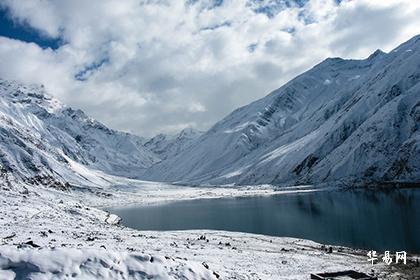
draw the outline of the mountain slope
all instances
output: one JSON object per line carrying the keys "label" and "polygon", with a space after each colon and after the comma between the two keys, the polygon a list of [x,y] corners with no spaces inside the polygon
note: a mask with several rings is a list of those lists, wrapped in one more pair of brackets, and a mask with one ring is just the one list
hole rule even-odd
{"label": "mountain slope", "polygon": [[262,99],[236,110],[219,122],[192,145],[180,154],[151,167],[144,175],[146,179],[200,183],[223,184],[227,183],[248,184],[273,183],[278,184],[315,183],[338,181],[351,182],[401,181],[420,182],[420,137],[419,133],[420,113],[420,36],[416,36],[388,54],[377,51],[364,60],[346,60],[339,58],[329,58]]}
{"label": "mountain slope", "polygon": [[144,146],[157,155],[161,160],[176,156],[189,146],[198,138],[203,134],[203,132],[190,128],[186,128],[175,135],[171,135],[159,134],[145,142]]}
{"label": "mountain slope", "polygon": [[22,178],[28,178],[53,177],[61,181],[67,181],[76,182],[90,180],[81,173],[90,173],[88,169],[102,171],[109,174],[125,176],[135,176],[139,169],[146,168],[158,161],[157,157],[143,146],[144,139],[130,134],[111,130],[100,123],[88,117],[80,110],[75,110],[62,104],[55,99],[47,95],[43,87],[23,85],[16,82],[0,80],[0,165],[2,172],[10,172]]}

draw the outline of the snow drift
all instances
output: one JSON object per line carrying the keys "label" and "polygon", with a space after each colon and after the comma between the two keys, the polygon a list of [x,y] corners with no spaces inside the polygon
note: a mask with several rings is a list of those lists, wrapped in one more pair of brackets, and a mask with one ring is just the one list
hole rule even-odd
{"label": "snow drift", "polygon": [[109,250],[67,248],[49,249],[44,248],[39,250],[27,249],[28,248],[18,249],[11,247],[3,247],[0,257],[0,269],[1,279],[61,279],[65,278],[82,279],[172,279],[217,279],[212,272],[199,263],[188,262],[171,258],[165,258],[135,253],[109,251]]}

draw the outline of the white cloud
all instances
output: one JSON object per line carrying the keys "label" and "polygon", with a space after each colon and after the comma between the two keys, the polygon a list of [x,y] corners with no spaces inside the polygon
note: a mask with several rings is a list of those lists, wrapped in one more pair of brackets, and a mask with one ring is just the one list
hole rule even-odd
{"label": "white cloud", "polygon": [[[387,1],[365,0],[342,1],[339,6],[335,0],[311,0],[302,7],[298,5],[284,5],[285,1],[271,1],[225,0],[220,6],[211,0],[194,1],[136,0],[120,1],[116,0],[68,1],[53,0],[23,1],[0,0],[1,5],[8,8],[10,13],[17,22],[23,22],[32,26],[47,36],[61,38],[66,43],[57,50],[41,49],[37,45],[4,38],[0,38],[0,76],[24,81],[43,83],[51,93],[56,95],[64,102],[83,109],[92,116],[115,128],[136,132],[141,135],[149,135],[159,132],[172,132],[189,124],[201,129],[207,128],[235,108],[265,95],[291,78],[329,56],[365,57],[379,47],[387,51],[420,32],[419,1],[391,0]],[[273,9],[269,17],[262,13],[255,13],[259,5],[267,5]]]}
{"label": "white cloud", "polygon": [[204,112],[206,111],[206,108],[201,104],[197,102],[193,102],[195,103],[191,103],[189,107],[189,110],[191,113]]}
{"label": "white cloud", "polygon": [[19,1],[9,0],[2,0],[1,5],[5,7],[9,7],[14,20],[18,22],[23,24],[27,24],[37,29],[43,33],[43,35],[54,37],[58,37],[60,32],[60,21],[59,16],[50,2],[42,0],[23,0]]}

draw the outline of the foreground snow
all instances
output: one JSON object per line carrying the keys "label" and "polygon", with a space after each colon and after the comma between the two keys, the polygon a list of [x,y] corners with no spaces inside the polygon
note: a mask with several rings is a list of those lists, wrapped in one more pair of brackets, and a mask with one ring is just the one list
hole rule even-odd
{"label": "foreground snow", "polygon": [[33,277],[30,279],[42,279],[49,278],[60,279],[64,277],[87,279],[170,279],[185,277],[189,279],[213,279],[214,275],[211,271],[206,269],[201,265],[179,261],[169,258],[162,258],[136,253],[120,252],[105,250],[93,249],[60,248],[53,250],[45,248],[37,250],[31,249],[17,249],[7,245],[2,251],[0,258],[2,264],[2,268],[9,268],[2,271],[2,277],[13,279],[15,278],[22,279]]}
{"label": "foreground snow", "polygon": [[[65,192],[49,188],[15,185],[7,186],[0,183],[0,199],[1,203],[0,220],[0,279],[7,279],[32,277],[32,279],[61,279],[67,277],[83,278],[134,279],[226,279],[308,279],[310,273],[348,269],[370,272],[373,267],[376,274],[387,279],[413,279],[413,275],[420,275],[420,270],[409,264],[404,271],[399,271],[400,267],[387,267],[381,263],[372,267],[367,261],[366,252],[347,248],[333,247],[332,253],[328,253],[323,245],[309,241],[290,238],[273,237],[242,233],[215,231],[185,231],[163,232],[138,231],[115,224],[115,217],[104,211],[92,207],[92,205],[109,205],[126,204],[126,200],[131,196],[131,202],[152,203],[174,199],[193,199],[201,197],[217,197],[224,193],[231,195],[265,195],[277,192],[267,186],[261,190],[248,188],[237,190],[227,187],[219,189],[186,188],[131,180],[131,187],[116,187],[105,192],[99,189],[95,192],[82,189]],[[310,191],[309,187],[301,189],[293,189],[285,191]]]}

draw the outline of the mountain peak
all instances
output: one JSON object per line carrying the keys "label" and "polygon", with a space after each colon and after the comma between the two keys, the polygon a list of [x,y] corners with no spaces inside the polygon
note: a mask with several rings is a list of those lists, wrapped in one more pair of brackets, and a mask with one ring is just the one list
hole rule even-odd
{"label": "mountain peak", "polygon": [[[89,178],[97,178],[94,169],[114,175],[134,177],[139,169],[148,167],[158,160],[155,155],[142,146],[140,137],[112,130],[99,122],[89,117],[81,110],[71,108],[64,105],[46,93],[44,87],[35,85],[27,85],[12,81],[0,80],[0,132],[0,148],[1,152],[0,161],[0,168],[6,168],[24,179],[39,175],[55,176],[71,183],[95,184],[95,179],[90,180]],[[73,168],[80,163],[88,169],[89,176],[79,176],[81,169]]]}
{"label": "mountain peak", "polygon": [[15,104],[19,103],[31,108],[37,109],[41,108],[44,109],[50,113],[54,112],[64,107],[65,107],[62,103],[47,93],[43,85],[31,84],[25,84],[15,81],[11,81],[3,79],[0,79],[0,89],[2,93],[2,97],[9,102],[15,103]]}
{"label": "mountain peak", "polygon": [[378,49],[370,55],[367,59],[370,60],[376,59],[378,57],[382,57],[382,56],[386,55],[386,53],[379,49]]}
{"label": "mountain peak", "polygon": [[195,140],[204,133],[191,127],[187,127],[182,130],[177,134],[173,135],[159,134],[147,141],[144,145],[148,149],[156,154],[162,159],[166,159],[172,157],[176,155],[192,144]]}
{"label": "mountain peak", "polygon": [[202,132],[191,127],[187,127],[180,131],[178,135],[178,138],[182,138],[187,137],[189,138],[194,137],[198,135],[202,134]]}
{"label": "mountain peak", "polygon": [[324,65],[326,64],[330,64],[343,61],[346,60],[340,57],[329,57],[327,58],[320,63],[320,64]]}

